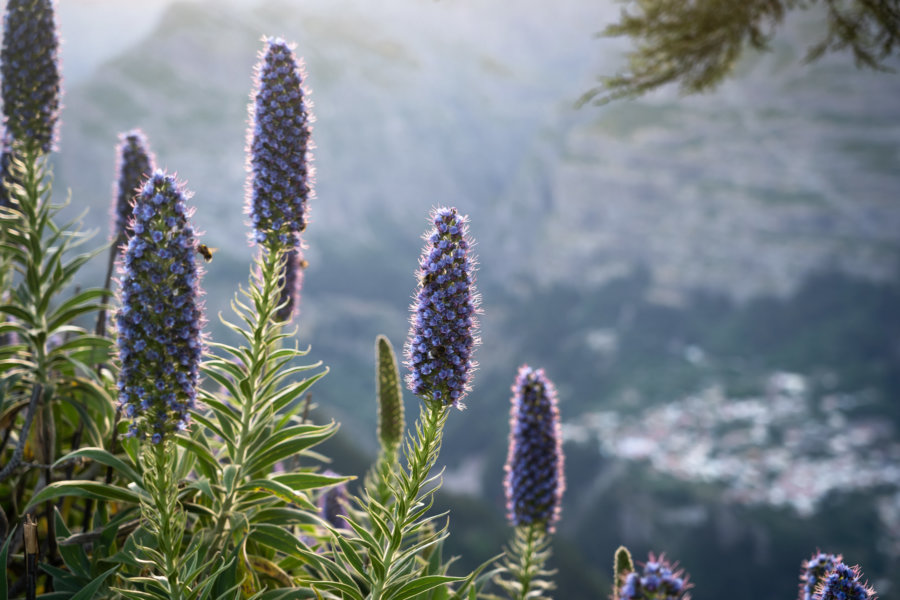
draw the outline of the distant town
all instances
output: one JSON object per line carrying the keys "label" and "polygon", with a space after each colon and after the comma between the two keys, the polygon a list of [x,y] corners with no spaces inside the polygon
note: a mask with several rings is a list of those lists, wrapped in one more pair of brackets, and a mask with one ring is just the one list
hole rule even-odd
{"label": "distant town", "polygon": [[791,508],[804,517],[813,514],[827,495],[872,490],[881,522],[881,546],[895,556],[900,555],[900,446],[891,423],[871,416],[856,417],[853,413],[868,402],[865,394],[812,394],[806,376],[781,372],[769,376],[764,397],[728,398],[718,385],[631,418],[615,412],[595,412],[564,426],[566,439],[582,442],[596,441],[602,454],[626,460],[645,461],[657,471],[685,481],[717,483],[725,487],[724,497],[736,503]]}

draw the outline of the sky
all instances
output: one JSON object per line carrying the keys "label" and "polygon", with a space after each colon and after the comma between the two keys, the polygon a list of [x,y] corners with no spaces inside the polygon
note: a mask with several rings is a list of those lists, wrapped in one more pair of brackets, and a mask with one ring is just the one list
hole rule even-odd
{"label": "sky", "polygon": [[[64,34],[62,41],[62,55],[64,59],[64,72],[68,81],[75,82],[87,77],[91,71],[105,60],[119,53],[142,38],[153,29],[159,17],[167,7],[179,0],[58,0],[57,12],[61,30]],[[259,4],[260,0],[220,0],[221,4],[238,5],[250,5]]]}

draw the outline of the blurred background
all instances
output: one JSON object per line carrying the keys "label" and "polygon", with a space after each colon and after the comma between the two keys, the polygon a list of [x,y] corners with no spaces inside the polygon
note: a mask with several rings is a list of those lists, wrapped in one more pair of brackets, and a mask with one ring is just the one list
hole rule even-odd
{"label": "blurred background", "polygon": [[[566,442],[568,488],[554,552],[559,597],[576,600],[608,597],[613,550],[626,543],[640,560],[661,551],[690,571],[696,599],[795,598],[801,561],[817,550],[843,553],[848,564],[860,563],[882,599],[900,597],[900,82],[896,74],[857,71],[845,54],[802,65],[807,42],[821,32],[822,18],[813,11],[789,18],[768,53],[747,55],[729,81],[710,94],[684,98],[667,89],[637,100],[575,109],[575,101],[602,76],[622,71],[628,40],[598,39],[593,35],[618,18],[621,5],[601,0],[334,0],[182,1],[64,0],[59,3],[66,96],[55,187],[72,192],[72,210],[90,209],[85,223],[98,230],[97,244],[107,237],[118,132],[143,127],[161,164],[187,182],[203,242],[218,249],[203,281],[211,336],[227,337],[217,318],[247,275],[251,257],[243,208],[246,109],[262,35],[284,36],[305,60],[315,116],[317,196],[312,205],[298,339],[332,370],[314,389],[315,419],[342,421],[341,435],[329,446],[336,470],[361,475],[375,455],[374,337],[382,332],[401,350],[427,214],[432,206],[453,205],[471,217],[483,301],[481,363],[466,410],[451,415],[440,461],[446,468],[440,506],[452,509],[450,550],[471,567],[497,553],[509,537],[501,483],[508,425],[509,387],[520,363],[544,367],[559,389]],[[85,285],[101,284],[106,254],[84,272]],[[407,396],[408,421],[418,413],[416,398]]]}

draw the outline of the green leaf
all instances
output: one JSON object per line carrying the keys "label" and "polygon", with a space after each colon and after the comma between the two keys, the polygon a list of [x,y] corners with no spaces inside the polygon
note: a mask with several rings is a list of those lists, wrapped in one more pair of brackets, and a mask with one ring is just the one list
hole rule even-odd
{"label": "green leaf", "polygon": [[250,518],[250,524],[273,523],[282,526],[310,522],[308,514],[299,509],[288,507],[266,507],[255,512]]}
{"label": "green leaf", "polygon": [[265,524],[257,524],[251,531],[250,538],[258,543],[289,556],[296,556],[299,548],[302,548],[302,543],[293,535],[280,526]]}
{"label": "green leaf", "polygon": [[60,497],[70,496],[118,502],[139,503],[139,496],[131,490],[108,484],[85,480],[74,480],[70,481],[61,481],[52,483],[44,488],[32,498],[23,510],[25,512],[42,502]]}
{"label": "green leaf", "polygon": [[333,425],[298,424],[294,426],[279,428],[272,431],[267,427],[258,427],[256,431],[251,432],[247,439],[252,440],[247,446],[247,455],[251,456],[257,454],[259,454],[274,447],[280,442],[294,438],[297,439],[319,434],[327,433]]}
{"label": "green leaf", "polygon": [[336,433],[338,427],[334,422],[321,428],[314,434],[308,434],[301,437],[286,440],[271,447],[257,453],[247,461],[246,472],[255,473],[266,470],[279,461],[294,455],[327,439]]}
{"label": "green leaf", "polygon": [[362,559],[360,556],[349,542],[343,538],[342,534],[332,529],[332,537],[338,544],[342,551],[343,555],[360,577],[365,578],[367,572]]}
{"label": "green leaf", "polygon": [[129,481],[138,483],[142,481],[141,475],[129,464],[101,448],[93,448],[89,447],[79,449],[68,454],[57,461],[54,465],[55,467],[66,461],[76,458],[84,457],[113,468],[129,480]]}
{"label": "green leaf", "polygon": [[317,511],[316,506],[309,501],[306,497],[297,493],[290,487],[282,483],[273,480],[261,479],[255,479],[239,487],[238,491],[246,493],[249,492],[262,492],[268,495],[275,497],[288,503],[292,503],[311,511]]}
{"label": "green leaf", "polygon": [[92,443],[100,444],[103,440],[103,437],[98,428],[94,418],[90,414],[81,402],[70,401],[69,403],[78,413],[90,438]]}
{"label": "green leaf", "polygon": [[53,348],[51,352],[54,354],[64,354],[69,352],[93,348],[108,349],[112,346],[113,341],[108,338],[82,332],[77,336]]}
{"label": "green leaf", "polygon": [[298,548],[295,553],[300,555],[319,569],[323,573],[328,573],[340,581],[333,581],[319,580],[312,582],[315,586],[330,589],[336,589],[357,600],[362,600],[362,596],[356,584],[351,575],[346,572],[342,566],[318,554],[302,548]]}
{"label": "green leaf", "polygon": [[4,305],[0,305],[0,313],[4,313],[22,321],[31,326],[35,325],[33,316],[22,308],[11,304]]}
{"label": "green leaf", "polygon": [[271,481],[276,481],[285,485],[296,491],[321,488],[339,484],[348,481],[354,480],[356,476],[330,476],[318,473],[306,472],[298,472],[278,475],[271,477]]}
{"label": "green leaf", "polygon": [[8,552],[10,543],[13,538],[17,528],[14,526],[9,532],[6,540],[0,550],[0,600],[8,600],[7,564],[8,558]]}
{"label": "green leaf", "polygon": [[323,377],[328,373],[329,369],[326,367],[323,371],[294,384],[287,386],[273,396],[271,400],[273,411],[277,412],[286,406],[305,392],[317,381]]}
{"label": "green leaf", "polygon": [[214,473],[218,471],[219,464],[208,448],[194,439],[183,434],[175,436],[175,442],[205,464],[208,468],[210,472]]}
{"label": "green leaf", "polygon": [[284,589],[268,590],[257,596],[257,600],[297,600],[316,597],[315,592],[307,588],[282,588]]}
{"label": "green leaf", "polygon": [[419,577],[407,582],[401,586],[396,591],[386,590],[384,597],[385,600],[407,600],[441,585],[462,580],[460,577],[442,576],[433,575],[427,576]]}
{"label": "green leaf", "polygon": [[118,566],[115,566],[101,574],[88,584],[83,589],[73,596],[72,596],[70,600],[91,600],[100,588],[107,577],[118,570]]}
{"label": "green leaf", "polygon": [[[58,550],[65,564],[74,575],[84,578],[90,577],[91,572],[89,559],[81,545],[59,545]],[[56,529],[56,534],[58,538],[66,538],[70,536],[71,532],[66,526],[61,514],[56,506],[54,506],[54,521]]]}
{"label": "green leaf", "polygon": [[101,309],[99,304],[90,304],[89,302],[95,298],[99,298],[108,293],[105,289],[94,289],[92,290],[87,290],[71,298],[59,306],[48,318],[47,332],[53,332],[61,326],[73,322],[79,315]]}

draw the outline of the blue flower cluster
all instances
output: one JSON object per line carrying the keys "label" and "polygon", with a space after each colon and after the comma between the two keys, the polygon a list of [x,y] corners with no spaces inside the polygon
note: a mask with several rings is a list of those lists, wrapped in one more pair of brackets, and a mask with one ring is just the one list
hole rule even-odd
{"label": "blue flower cluster", "polygon": [[409,389],[427,401],[457,406],[469,389],[470,379],[476,365],[472,358],[473,348],[479,341],[476,335],[479,298],[474,289],[474,261],[469,254],[470,243],[467,233],[467,218],[458,214],[455,208],[434,209],[431,216],[434,227],[426,236],[426,244],[419,263],[419,284],[415,303],[412,308],[411,327],[405,349],[406,363],[412,372],[406,378]]}
{"label": "blue flower cluster", "polygon": [[131,234],[132,207],[134,198],[143,182],[155,169],[155,160],[149,149],[147,138],[141,130],[135,129],[119,136],[119,143],[117,147],[117,171],[118,175],[114,192],[114,239],[123,243]]}
{"label": "blue flower cluster", "polygon": [[813,600],[874,600],[875,595],[873,590],[860,582],[861,574],[858,567],[850,567],[840,562],[835,564],[833,569],[825,578],[820,587],[813,596]]}
{"label": "blue flower cluster", "polygon": [[257,83],[250,109],[251,116],[248,134],[248,207],[255,233],[255,241],[271,248],[288,248],[298,245],[296,235],[305,229],[307,220],[307,202],[313,195],[312,143],[310,137],[312,118],[304,98],[304,73],[293,52],[286,42],[278,38],[266,40],[266,47],[256,68]]}
{"label": "blue flower cluster", "polygon": [[[347,515],[347,506],[350,501],[349,495],[345,483],[341,483],[329,488],[319,496],[318,503],[319,515],[335,529],[345,529],[349,528],[345,519]],[[329,476],[338,476],[334,471],[326,470],[323,474]]]}
{"label": "blue flower cluster", "polygon": [[188,219],[184,193],[172,177],[157,169],[144,185],[134,203],[133,234],[127,243],[121,285],[121,307],[116,317],[121,368],[118,381],[119,403],[126,417],[133,419],[130,434],[150,435],[152,443],[159,443],[167,434],[187,428],[189,421],[188,410],[194,406],[202,346],[198,278],[198,266],[195,260],[196,238]]}
{"label": "blue flower cluster", "polygon": [[0,74],[2,78],[2,93],[5,126],[14,139],[26,143],[33,144],[44,153],[49,153],[54,146],[60,106],[61,83],[58,60],[58,39],[53,0],[8,0],[4,22],[3,44],[0,53]]}
{"label": "blue flower cluster", "polygon": [[555,387],[542,370],[523,365],[519,370],[512,389],[509,446],[504,479],[508,516],[514,526],[543,524],[547,533],[552,533],[560,512],[562,495],[565,489],[564,462],[558,405]]}
{"label": "blue flower cluster", "polygon": [[639,575],[635,572],[629,573],[625,578],[618,596],[620,600],[678,600],[682,598],[689,585],[681,570],[676,570],[662,557],[655,559],[651,553],[650,560],[643,566],[643,574]]}
{"label": "blue flower cluster", "polygon": [[280,307],[276,313],[276,318],[280,321],[289,321],[295,313],[299,305],[299,296],[305,264],[300,247],[296,246],[286,253],[284,268],[280,276],[281,294],[279,301]]}
{"label": "blue flower cluster", "polygon": [[803,563],[803,571],[801,575],[800,600],[812,600],[818,582],[834,569],[835,565],[841,562],[842,557],[837,555],[818,552],[818,553]]}

